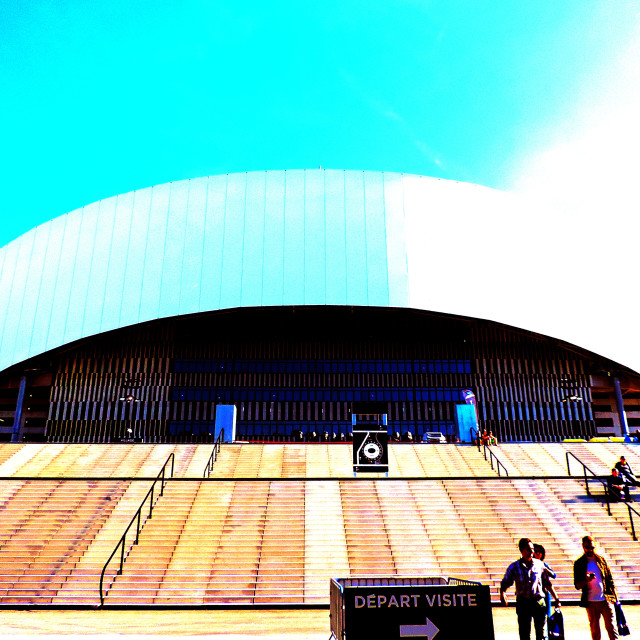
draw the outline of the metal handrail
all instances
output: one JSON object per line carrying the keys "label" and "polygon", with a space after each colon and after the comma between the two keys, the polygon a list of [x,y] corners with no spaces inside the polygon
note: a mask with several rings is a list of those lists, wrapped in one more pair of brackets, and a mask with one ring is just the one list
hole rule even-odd
{"label": "metal handrail", "polygon": [[[479,452],[481,448],[480,445],[480,441],[479,430],[473,427],[470,427],[470,433],[471,441],[477,445],[478,450]],[[474,433],[475,431],[475,435],[474,437]]]}
{"label": "metal handrail", "polygon": [[[499,477],[501,477],[501,468],[504,472],[504,475],[508,477],[509,474],[506,468],[503,464],[493,452],[488,444],[483,444],[484,454],[485,460],[487,460],[487,451],[489,452],[490,456],[491,469],[497,471]],[[496,468],[494,469],[494,458],[496,463]]]}
{"label": "metal handrail", "polygon": [[205,467],[203,474],[203,478],[208,478],[213,468],[213,465],[217,459],[217,456],[221,449],[221,445],[224,439],[224,429],[222,427],[214,444],[213,450]]}
{"label": "metal handrail", "polygon": [[590,496],[591,494],[589,486],[589,477],[586,472],[588,472],[599,482],[603,485],[605,495],[608,514],[611,516],[609,488],[607,482],[599,476],[577,457],[572,453],[566,450],[565,455],[567,463],[568,476],[572,476],[570,465],[570,456],[580,463],[583,468],[586,492]]}
{"label": "metal handrail", "polygon": [[[156,502],[163,493],[166,481],[165,476],[165,470],[170,460],[171,462],[171,469],[169,477],[172,477],[174,473],[174,466],[175,456],[171,452],[143,500],[104,566],[101,573],[99,586],[100,604],[103,607],[106,593],[103,593],[103,583],[106,570],[119,548],[121,549],[120,558],[120,564],[116,575],[122,575],[125,558],[125,544],[127,534],[135,521],[137,521],[135,540],[131,543],[131,547],[139,542],[139,535],[147,520],[152,517],[154,502],[154,489],[157,482],[160,481],[160,491],[156,498]],[[144,521],[142,521],[142,510],[149,497],[149,512]]]}
{"label": "metal handrail", "polygon": [[567,465],[567,471],[569,476],[572,476],[570,464],[570,460],[569,456],[575,459],[583,468],[583,472],[585,480],[586,488],[587,495],[591,495],[589,487],[588,477],[587,472],[588,472],[598,481],[604,486],[606,491],[607,484],[605,480],[588,467],[585,463],[572,453],[566,450],[565,454]]}
{"label": "metal handrail", "polygon": [[632,513],[635,513],[640,519],[640,514],[638,511],[631,507],[627,501],[626,505],[628,509],[630,523],[633,540],[636,541],[638,540],[635,529],[633,517]]}

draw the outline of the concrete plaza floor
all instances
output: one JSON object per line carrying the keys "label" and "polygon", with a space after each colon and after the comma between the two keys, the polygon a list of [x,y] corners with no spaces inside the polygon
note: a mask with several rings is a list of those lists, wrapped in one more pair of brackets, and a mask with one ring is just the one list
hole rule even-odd
{"label": "concrete plaza floor", "polygon": [[[0,610],[0,636],[44,640],[51,638],[106,640],[113,638],[120,640],[174,638],[204,639],[213,637],[231,640],[247,640],[251,638],[278,640],[328,640],[330,631],[328,610],[249,610],[115,611],[44,611],[40,610],[24,611]],[[563,607],[566,640],[590,640],[586,612],[578,606]],[[493,608],[495,640],[518,640],[515,608]],[[630,638],[640,637],[640,605],[625,605],[625,612],[631,632]],[[607,637],[603,627],[603,638]]]}

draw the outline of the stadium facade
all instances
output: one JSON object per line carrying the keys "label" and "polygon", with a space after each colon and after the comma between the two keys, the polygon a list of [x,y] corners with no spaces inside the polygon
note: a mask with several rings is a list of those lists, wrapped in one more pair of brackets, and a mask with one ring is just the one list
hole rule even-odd
{"label": "stadium facade", "polygon": [[548,440],[621,434],[640,425],[640,375],[624,366],[568,342],[529,329],[527,306],[513,304],[506,314],[495,295],[511,298],[502,273],[522,268],[513,253],[509,261],[495,260],[495,220],[514,215],[514,203],[506,194],[469,184],[384,172],[301,170],[230,174],[175,182],[104,199],[39,226],[0,250],[0,440],[112,442],[133,438],[151,442],[197,442],[210,440],[218,404],[235,404],[238,410],[238,437],[249,440],[285,440],[297,437],[338,439],[349,436],[351,401],[387,401],[391,433],[420,435],[428,430],[454,434],[455,407],[470,390],[476,396],[479,426],[491,430],[502,440]]}

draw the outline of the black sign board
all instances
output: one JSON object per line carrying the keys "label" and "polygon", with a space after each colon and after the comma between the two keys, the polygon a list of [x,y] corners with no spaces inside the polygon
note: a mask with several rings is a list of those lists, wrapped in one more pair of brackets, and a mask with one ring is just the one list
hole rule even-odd
{"label": "black sign board", "polygon": [[388,435],[386,431],[386,426],[380,426],[385,431],[377,430],[357,431],[354,427],[353,436],[353,464],[354,472],[388,472]]}
{"label": "black sign board", "polygon": [[481,585],[412,585],[408,586],[345,586],[342,592],[345,640],[369,640],[373,638],[383,638],[387,640],[402,640],[406,638],[429,640],[459,640],[466,637],[475,640],[495,640],[489,587]]}

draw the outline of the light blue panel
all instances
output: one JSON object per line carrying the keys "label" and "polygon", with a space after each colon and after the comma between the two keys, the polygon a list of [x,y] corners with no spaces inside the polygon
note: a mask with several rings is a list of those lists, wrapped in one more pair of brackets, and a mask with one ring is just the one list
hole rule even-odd
{"label": "light blue panel", "polygon": [[138,322],[140,315],[140,302],[143,284],[145,257],[148,250],[147,239],[152,192],[151,188],[133,192],[133,200],[130,231],[130,244],[125,271],[125,291],[120,311],[120,326],[126,326]]}
{"label": "light blue panel", "polygon": [[[13,270],[15,269],[15,260],[11,259],[11,264],[9,264],[8,256],[10,253],[10,249],[13,245],[13,241],[4,247],[0,247],[0,332],[1,332],[4,326],[5,321],[8,308],[8,300],[9,296]],[[0,343],[2,334],[0,333]],[[11,271],[11,277],[9,274]]]}
{"label": "light blue panel", "polygon": [[96,241],[93,248],[90,269],[90,277],[86,302],[84,306],[82,336],[97,334],[101,328],[103,311],[105,303],[105,294],[107,286],[107,277],[112,245],[112,238],[115,224],[116,198],[109,198],[98,203],[97,220],[95,237]]}
{"label": "light blue panel", "polygon": [[284,217],[285,205],[284,201],[286,172],[282,171],[267,172],[265,202],[263,279],[262,280],[262,306],[275,306],[283,304],[284,260]]}
{"label": "light blue panel", "polygon": [[393,307],[404,307],[408,305],[408,272],[407,255],[405,241],[405,230],[403,184],[402,174],[384,173],[384,196],[387,254],[387,259],[389,290],[389,304]]}
{"label": "light blue panel", "polygon": [[243,245],[244,223],[246,188],[246,174],[233,174],[228,177],[223,246],[222,281],[220,304],[222,308],[234,308],[240,306],[241,296],[243,257]]}
{"label": "light blue panel", "polygon": [[385,216],[384,189],[382,173],[376,172],[364,172],[364,183],[366,227],[366,243],[368,274],[368,304],[372,306],[389,306],[389,290],[387,260],[387,250]]}
{"label": "light blue panel", "polygon": [[128,254],[129,250],[137,251],[138,247],[130,245],[131,225],[133,206],[133,192],[117,196],[111,248],[105,291],[105,300],[101,322],[101,331],[107,331],[118,327],[122,305],[135,305],[139,302],[126,292],[125,274]]}
{"label": "light blue panel", "polygon": [[364,209],[364,191],[363,172],[345,172],[345,207],[348,214],[346,218],[346,248],[347,262],[346,266],[347,284],[347,297],[349,305],[359,305],[366,306],[368,302],[366,232]]}
{"label": "light blue panel", "polygon": [[143,283],[140,301],[140,321],[142,322],[158,318],[159,314],[165,241],[167,233],[167,221],[169,209],[170,184],[164,184],[152,188],[147,247],[145,254]]}
{"label": "light blue panel", "polygon": [[471,428],[477,430],[478,426],[476,412],[474,405],[462,404],[455,405],[456,415],[456,424],[458,432],[458,437],[461,442],[472,442]]}
{"label": "light blue panel", "polygon": [[29,263],[33,253],[35,238],[34,230],[19,237],[15,242],[16,248],[15,259],[8,303],[8,311],[4,325],[3,336],[1,348],[3,353],[6,351],[9,357],[14,361],[14,354],[25,352],[20,346],[29,341],[26,335],[20,336],[22,329],[20,325],[20,318],[29,271]]}
{"label": "light blue panel", "polygon": [[347,303],[346,240],[345,191],[345,171],[324,171],[325,212],[326,264],[326,305],[343,305]]}
{"label": "light blue panel", "polygon": [[9,343],[4,341],[4,328],[8,318],[12,311],[10,304],[12,285],[16,268],[18,263],[17,259],[22,238],[18,238],[7,245],[0,250],[1,261],[0,280],[0,332],[0,358],[2,362],[10,362],[12,357],[13,347]]}
{"label": "light blue panel", "polygon": [[186,223],[189,187],[189,181],[179,181],[171,184],[169,206],[169,214],[167,218],[167,229],[164,247],[164,257],[162,269],[162,278],[159,309],[159,317],[169,317],[178,313],[180,297],[180,287],[182,279],[183,263],[183,255],[186,233]]}
{"label": "light blue panel", "polygon": [[326,256],[324,180],[324,173],[320,171],[307,171],[305,175],[305,196],[304,215],[305,229],[304,233],[305,243],[304,253],[305,263],[304,271],[305,275],[305,304],[314,305],[326,305]]}
{"label": "light blue panel", "polygon": [[62,253],[62,247],[67,216],[61,216],[46,224],[47,230],[47,245],[44,257],[44,265],[37,304],[35,311],[29,351],[30,355],[41,353],[46,350],[47,337],[54,299],[58,269]]}
{"label": "light blue panel", "polygon": [[203,247],[204,233],[203,234],[207,192],[207,178],[202,178],[189,181],[189,187],[186,217],[186,231],[184,243],[182,277],[180,289],[180,295],[179,314],[197,313],[199,309],[200,295],[200,288],[202,280]]}
{"label": "light blue panel", "polygon": [[305,305],[305,292],[304,288],[305,276],[305,266],[304,251],[305,247],[304,208],[304,171],[287,171],[285,188],[284,257],[284,293],[283,304],[288,305]]}
{"label": "light blue panel", "polygon": [[262,283],[264,260],[264,222],[266,178],[266,172],[253,172],[247,174],[247,186],[246,191],[247,195],[244,219],[244,236],[241,291],[242,295],[241,306],[260,306],[262,299]]}
{"label": "light blue panel", "polygon": [[26,359],[30,354],[32,337],[34,332],[37,308],[42,288],[43,277],[47,269],[46,260],[51,224],[45,224],[34,229],[35,236],[27,280],[23,293],[24,297],[20,316],[18,337],[14,357],[16,361]]}
{"label": "light blue panel", "polygon": [[58,267],[53,304],[48,330],[46,345],[48,349],[60,346],[63,342],[68,314],[75,262],[80,234],[80,225],[82,217],[82,209],[67,214],[60,259]]}
{"label": "light blue panel", "polygon": [[228,175],[209,177],[207,187],[207,195],[204,226],[202,278],[199,307],[200,311],[220,309],[220,299],[222,268],[222,249],[224,233],[226,194]]}
{"label": "light blue panel", "polygon": [[84,320],[85,302],[87,297],[90,278],[92,259],[96,241],[97,216],[99,208],[99,202],[82,208],[78,244],[78,250],[75,258],[65,331],[63,339],[65,343],[81,338]]}

